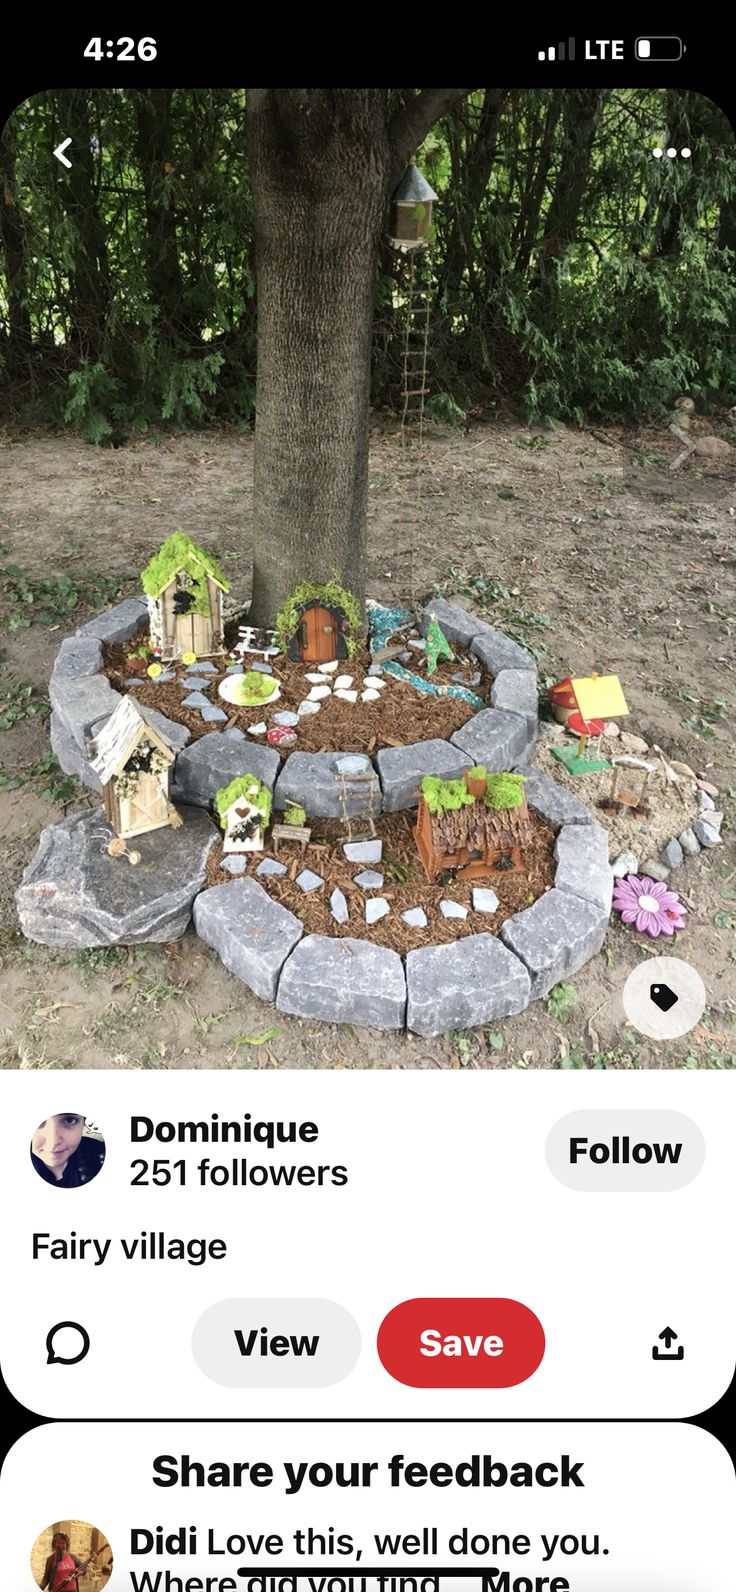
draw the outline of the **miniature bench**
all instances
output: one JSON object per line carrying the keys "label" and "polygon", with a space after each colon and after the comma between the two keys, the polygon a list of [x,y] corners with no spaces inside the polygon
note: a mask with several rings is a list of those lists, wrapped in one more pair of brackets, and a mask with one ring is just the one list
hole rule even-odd
{"label": "miniature bench", "polygon": [[275,631],[260,629],[254,626],[238,626],[238,633],[239,639],[234,650],[242,654],[251,653],[262,656],[266,660],[279,654],[280,648],[274,644],[275,636]]}
{"label": "miniature bench", "polygon": [[282,840],[293,840],[300,841],[302,853],[311,838],[311,828],[282,823],[272,825],[271,836],[274,850],[278,856],[279,845]]}

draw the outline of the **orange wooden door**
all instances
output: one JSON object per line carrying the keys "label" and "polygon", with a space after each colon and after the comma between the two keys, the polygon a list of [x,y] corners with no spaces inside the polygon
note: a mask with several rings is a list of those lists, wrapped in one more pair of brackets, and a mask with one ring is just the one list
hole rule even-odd
{"label": "orange wooden door", "polygon": [[302,620],[302,633],[303,639],[301,655],[304,661],[315,662],[324,662],[333,660],[337,653],[337,622],[325,607],[316,606],[305,610]]}

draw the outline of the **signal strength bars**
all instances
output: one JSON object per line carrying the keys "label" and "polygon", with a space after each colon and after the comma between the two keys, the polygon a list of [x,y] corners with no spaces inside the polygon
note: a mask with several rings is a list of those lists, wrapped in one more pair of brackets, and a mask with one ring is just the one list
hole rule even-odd
{"label": "signal strength bars", "polygon": [[550,61],[575,61],[576,51],[575,39],[571,37],[565,42],[550,46],[543,50],[538,50],[538,58],[539,62]]}

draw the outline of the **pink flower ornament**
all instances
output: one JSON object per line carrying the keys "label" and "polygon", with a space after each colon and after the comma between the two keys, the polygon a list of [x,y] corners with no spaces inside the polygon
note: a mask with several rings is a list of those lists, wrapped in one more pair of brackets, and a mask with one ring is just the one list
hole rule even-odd
{"label": "pink flower ornament", "polygon": [[666,887],[665,883],[643,876],[630,875],[616,882],[613,894],[613,909],[619,912],[623,923],[633,925],[637,931],[656,939],[659,935],[672,936],[676,930],[684,928],[686,911],[677,894]]}

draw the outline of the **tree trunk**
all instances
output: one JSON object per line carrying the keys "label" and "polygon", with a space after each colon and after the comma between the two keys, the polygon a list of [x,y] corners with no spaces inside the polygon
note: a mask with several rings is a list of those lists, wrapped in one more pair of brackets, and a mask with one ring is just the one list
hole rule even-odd
{"label": "tree trunk", "polygon": [[11,376],[18,373],[28,365],[32,339],[30,318],[24,296],[25,245],[22,214],[18,201],[15,174],[15,145],[10,121],[0,135],[0,242],[4,257],[8,304],[8,332],[7,359],[8,371]]}
{"label": "tree trunk", "polygon": [[255,455],[255,562],[252,613],[258,623],[271,620],[289,592],[302,579],[326,582],[335,570],[361,603],[364,595],[364,528],[366,508],[373,266],[388,194],[389,152],[381,90],[350,91],[350,115],[340,114],[346,91],[251,90],[245,97],[257,246],[258,350]]}
{"label": "tree trunk", "polygon": [[326,582],[334,572],[362,604],[364,585],[373,275],[389,195],[408,159],[434,121],[468,90],[423,90],[395,109],[386,90],[251,89],[246,92],[246,119],[256,238],[258,337],[254,502],[255,558],[252,615],[256,623],[270,622],[292,588],[303,579]]}

